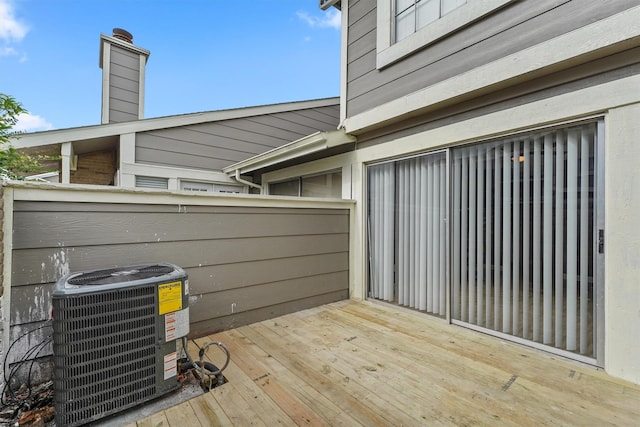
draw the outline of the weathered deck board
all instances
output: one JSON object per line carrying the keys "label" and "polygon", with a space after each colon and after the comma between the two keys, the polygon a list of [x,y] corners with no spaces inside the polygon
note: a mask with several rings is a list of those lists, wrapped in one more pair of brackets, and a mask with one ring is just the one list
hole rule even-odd
{"label": "weathered deck board", "polygon": [[[138,426],[154,426],[305,425],[381,426],[394,425],[640,425],[640,387],[611,377],[596,369],[549,354],[403,310],[376,303],[342,301],[242,327],[191,342],[191,354],[197,354],[197,348],[210,340],[222,341],[231,349],[232,361],[224,373],[229,382],[211,392],[139,421]],[[219,364],[220,355],[209,350],[208,356]]]}
{"label": "weathered deck board", "polygon": [[191,400],[189,402],[198,420],[203,427],[224,426],[233,426],[233,424],[215,398],[209,393],[207,393]]}
{"label": "weathered deck board", "polygon": [[174,425],[189,426],[198,427],[202,425],[199,420],[195,412],[189,403],[190,402],[183,402],[171,408],[164,411],[166,417],[169,425]]}

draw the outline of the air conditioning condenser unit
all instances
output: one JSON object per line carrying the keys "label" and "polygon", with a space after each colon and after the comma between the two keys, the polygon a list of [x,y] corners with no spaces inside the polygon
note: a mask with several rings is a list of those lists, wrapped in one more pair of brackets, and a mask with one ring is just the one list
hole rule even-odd
{"label": "air conditioning condenser unit", "polygon": [[158,397],[178,388],[177,363],[181,346],[178,339],[189,333],[189,292],[187,274],[179,267],[166,263],[160,263],[73,273],[65,276],[56,283],[52,294],[53,316],[54,389],[55,421],[58,426],[73,426],[88,423]]}

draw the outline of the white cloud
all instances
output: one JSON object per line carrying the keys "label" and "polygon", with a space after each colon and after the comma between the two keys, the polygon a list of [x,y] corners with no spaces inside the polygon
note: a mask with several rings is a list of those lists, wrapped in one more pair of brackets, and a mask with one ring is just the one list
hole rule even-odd
{"label": "white cloud", "polygon": [[5,46],[0,46],[0,56],[5,56],[18,55],[18,53],[14,48]]}
{"label": "white cloud", "polygon": [[23,113],[18,116],[17,124],[13,127],[13,131],[26,132],[31,132],[44,131],[53,129],[53,125],[40,116],[27,113]]}
{"label": "white cloud", "polygon": [[306,12],[302,11],[297,12],[298,19],[300,19],[312,27],[325,28],[330,28],[341,29],[341,13],[335,9],[331,9],[326,12],[324,12],[322,17],[312,16]]}
{"label": "white cloud", "polygon": [[13,8],[9,0],[0,0],[0,40],[7,42],[15,42],[20,41],[24,38],[28,31],[28,27],[23,23],[16,19],[13,12]]}
{"label": "white cloud", "polygon": [[21,53],[12,46],[13,43],[20,42],[26,35],[28,31],[28,27],[16,19],[14,15],[11,0],[0,0],[0,56],[20,56],[19,62],[23,62],[27,61],[26,54]]}

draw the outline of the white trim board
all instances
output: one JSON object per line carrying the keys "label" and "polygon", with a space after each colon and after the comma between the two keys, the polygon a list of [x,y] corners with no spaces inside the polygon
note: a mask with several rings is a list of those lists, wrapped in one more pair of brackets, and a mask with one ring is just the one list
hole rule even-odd
{"label": "white trim board", "polygon": [[12,259],[13,249],[12,245],[13,241],[13,208],[14,192],[12,188],[5,187],[2,194],[3,202],[3,210],[4,214],[2,227],[3,233],[3,272],[2,295],[0,298],[0,304],[2,304],[0,322],[2,322],[2,335],[0,345],[0,355],[5,359],[10,342],[11,306]]}
{"label": "white trim board", "polygon": [[101,124],[109,124],[109,102],[110,92],[109,90],[110,86],[110,66],[111,62],[110,58],[111,52],[111,43],[105,43],[101,40],[100,68],[102,68],[102,85],[101,92],[102,96],[101,103]]}
{"label": "white trim board", "polygon": [[623,12],[594,23],[466,72],[348,118],[343,122],[347,133],[358,134],[381,127],[389,123],[469,99],[490,91],[494,91],[501,87],[506,87],[529,80],[542,74],[562,70],[589,60],[608,55],[640,45],[640,5]]}
{"label": "white trim board", "polygon": [[193,179],[210,182],[228,183],[231,184],[236,183],[227,174],[217,171],[211,171],[196,169],[179,168],[166,166],[153,165],[137,163],[122,162],[120,166],[120,171],[122,174],[141,175],[168,178]]}
{"label": "white trim board", "polygon": [[348,84],[347,82],[348,74],[347,76],[348,66],[348,30],[349,2],[345,1],[342,5],[341,14],[341,38],[340,81],[340,117],[339,121],[340,125],[337,127],[341,128],[344,121],[347,115],[347,88]]}
{"label": "white trim board", "polygon": [[[137,46],[132,43],[125,42],[125,41],[112,36],[109,36],[105,34],[100,34],[100,45],[101,51],[105,44],[114,44],[122,48],[130,51],[136,54],[142,55],[148,58],[150,55],[150,51],[146,49]],[[103,60],[102,51],[99,57],[100,60],[99,65],[101,68],[105,64],[101,61]]]}
{"label": "white trim board", "polygon": [[187,210],[189,205],[206,206],[257,207],[350,209],[354,206],[355,202],[351,200],[288,197],[280,196],[266,196],[247,194],[209,193],[192,193],[168,190],[136,189],[74,184],[70,185],[42,183],[10,182],[5,185],[5,190],[12,189],[14,201],[40,201],[106,203],[156,204],[177,205]]}

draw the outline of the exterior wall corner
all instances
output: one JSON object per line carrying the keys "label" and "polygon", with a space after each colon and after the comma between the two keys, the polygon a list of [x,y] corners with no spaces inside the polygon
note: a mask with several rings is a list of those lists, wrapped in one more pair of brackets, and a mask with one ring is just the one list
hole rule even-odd
{"label": "exterior wall corner", "polygon": [[640,103],[613,109],[608,112],[606,124],[605,167],[605,349],[605,369],[609,374],[635,383],[640,384],[640,311],[637,304],[640,299],[640,265],[637,260],[640,253],[640,229],[637,224],[638,216],[640,212],[640,181],[637,162],[640,157],[640,147],[636,136],[640,134]]}

